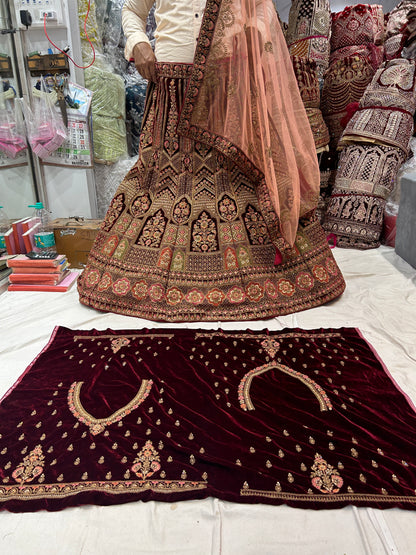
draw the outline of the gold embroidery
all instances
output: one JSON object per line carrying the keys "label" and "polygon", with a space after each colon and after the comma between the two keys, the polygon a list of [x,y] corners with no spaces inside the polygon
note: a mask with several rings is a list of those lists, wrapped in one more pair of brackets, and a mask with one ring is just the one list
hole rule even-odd
{"label": "gold embroidery", "polygon": [[41,445],[37,445],[25,458],[24,456],[23,462],[13,471],[12,476],[16,482],[22,484],[33,481],[34,479],[42,474],[44,465],[44,458]]}
{"label": "gold embroidery", "polygon": [[309,388],[318,400],[321,411],[325,411],[332,410],[332,405],[324,390],[313,380],[306,375],[292,369],[284,365],[272,362],[251,370],[244,376],[239,385],[238,390],[238,397],[240,405],[243,410],[255,410],[255,408],[251,401],[250,392],[251,383],[254,377],[273,369],[279,370],[297,379]]}
{"label": "gold embroidery", "polygon": [[149,439],[142,449],[138,454],[132,465],[131,470],[140,478],[144,480],[148,478],[156,472],[160,470],[161,467],[160,462],[160,457],[158,453]]}
{"label": "gold embroidery", "polygon": [[312,485],[317,489],[323,493],[329,494],[338,493],[343,484],[343,480],[336,469],[325,460],[316,452],[314,463],[311,468],[312,469],[311,476]]}
{"label": "gold embroidery", "polygon": [[111,343],[111,347],[113,352],[116,353],[123,347],[128,345],[131,341],[126,337],[119,337],[117,338],[112,340]]}
{"label": "gold embroidery", "polygon": [[[148,480],[144,481],[132,480],[125,481],[87,481],[71,483],[39,484],[27,485],[23,490],[20,485],[4,486],[0,486],[0,502],[8,501],[12,499],[23,500],[31,499],[60,498],[64,498],[84,492],[102,491],[106,493],[116,494],[137,493],[148,491],[152,491],[163,494],[168,494],[173,492],[190,491],[205,489],[207,486],[206,482],[175,480]],[[64,478],[62,474],[57,478],[57,482],[62,482]],[[88,476],[85,472],[81,480],[87,480]]]}
{"label": "gold embroidery", "polygon": [[83,408],[80,398],[80,394],[81,388],[84,382],[74,382],[71,386],[68,393],[68,404],[71,411],[75,418],[89,427],[91,434],[96,435],[104,431],[106,426],[117,422],[121,423],[121,419],[135,409],[146,399],[150,392],[153,382],[152,380],[143,380],[140,388],[133,400],[123,407],[116,411],[108,417],[99,419],[94,417]]}
{"label": "gold embroidery", "polygon": [[[226,338],[232,334],[232,337],[239,339],[266,340],[272,337],[269,335],[263,334],[241,333],[235,333],[233,332],[229,333],[222,331],[217,331],[215,332],[199,332],[195,334],[195,338],[207,338],[222,337]],[[336,338],[341,338],[341,333],[316,333],[316,334],[305,332],[294,332],[292,333],[279,334],[275,339],[277,340],[295,338],[300,338],[304,339],[309,338],[315,339]]]}

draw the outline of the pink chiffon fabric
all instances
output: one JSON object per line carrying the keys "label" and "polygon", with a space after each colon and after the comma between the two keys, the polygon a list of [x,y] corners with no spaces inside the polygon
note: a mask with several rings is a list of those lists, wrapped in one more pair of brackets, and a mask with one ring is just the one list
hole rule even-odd
{"label": "pink chiffon fabric", "polygon": [[178,131],[186,136],[211,144],[231,158],[256,182],[265,179],[272,205],[279,219],[280,231],[287,243],[293,246],[299,219],[317,208],[320,179],[314,140],[297,84],[287,47],[272,0],[208,0],[195,55],[193,73],[181,115]]}

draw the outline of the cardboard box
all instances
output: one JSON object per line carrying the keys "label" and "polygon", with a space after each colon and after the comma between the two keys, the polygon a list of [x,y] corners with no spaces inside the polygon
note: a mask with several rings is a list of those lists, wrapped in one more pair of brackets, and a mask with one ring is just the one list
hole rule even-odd
{"label": "cardboard box", "polygon": [[60,218],[52,221],[55,237],[57,253],[66,255],[72,268],[84,268],[86,264],[88,255],[103,220],[98,220],[79,218]]}

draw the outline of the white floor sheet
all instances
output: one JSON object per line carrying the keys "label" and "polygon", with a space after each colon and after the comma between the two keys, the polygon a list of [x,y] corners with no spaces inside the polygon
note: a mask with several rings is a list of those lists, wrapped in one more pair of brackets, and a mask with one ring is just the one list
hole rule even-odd
{"label": "white floor sheet", "polygon": [[[407,555],[416,554],[416,512],[395,509],[381,510],[349,507],[342,509],[313,511],[279,506],[237,504],[210,499],[175,503],[153,502],[137,502],[108,507],[84,506],[51,513],[45,511],[17,514],[0,511],[0,553],[4,555],[156,554],[161,553],[203,555],[311,554],[328,555],[394,554]],[[0,297],[0,398],[4,395],[46,344],[55,326],[60,325],[75,329],[139,329],[145,327],[171,327],[280,330],[284,328],[357,327],[377,351],[399,386],[416,402],[416,270],[397,256],[392,248],[381,247],[370,251],[335,249],[334,254],[347,282],[347,288],[342,297],[324,306],[273,320],[227,323],[161,324],[108,313],[100,313],[79,304],[76,287],[66,293],[5,292]]]}

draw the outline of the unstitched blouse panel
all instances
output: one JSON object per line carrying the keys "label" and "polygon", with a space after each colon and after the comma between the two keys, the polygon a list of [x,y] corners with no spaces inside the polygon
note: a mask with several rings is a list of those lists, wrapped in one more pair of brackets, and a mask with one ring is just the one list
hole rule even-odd
{"label": "unstitched blouse panel", "polygon": [[[192,63],[206,3],[206,0],[189,0],[177,2],[173,2],[166,0],[156,0],[155,18],[157,28],[155,34],[156,41],[155,52],[157,62]],[[122,10],[122,26],[127,39],[125,50],[126,59],[132,59],[134,46],[141,42],[149,42],[146,32],[146,22],[148,14],[153,4],[153,0],[126,0]]]}

